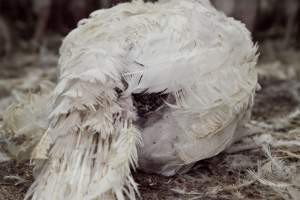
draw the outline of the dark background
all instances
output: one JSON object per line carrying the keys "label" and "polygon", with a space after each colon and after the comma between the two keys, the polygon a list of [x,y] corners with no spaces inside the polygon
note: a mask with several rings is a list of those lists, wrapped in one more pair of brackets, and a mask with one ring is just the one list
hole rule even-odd
{"label": "dark background", "polygon": [[[126,1],[116,0],[0,0],[0,41],[2,45],[0,47],[0,56],[3,57],[21,49],[30,50],[39,50],[41,45],[51,46],[57,48],[59,44],[47,44],[47,38],[55,36],[64,36],[72,29],[76,27],[77,22],[81,19],[87,17],[93,11],[102,8],[107,8]],[[212,0],[217,7],[228,15],[245,22],[250,31],[253,32],[254,40],[260,42],[268,40],[272,40],[276,42],[280,41],[279,48],[299,48],[300,28],[299,22],[300,0]]]}

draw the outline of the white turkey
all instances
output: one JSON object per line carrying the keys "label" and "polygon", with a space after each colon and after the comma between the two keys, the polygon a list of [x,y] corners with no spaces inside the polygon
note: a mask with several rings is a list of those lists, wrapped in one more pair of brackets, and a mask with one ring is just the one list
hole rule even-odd
{"label": "white turkey", "polygon": [[[110,9],[99,10],[91,14],[90,18],[81,21],[78,27],[64,39],[60,52],[58,83],[52,93],[42,95],[45,111],[39,105],[31,119],[48,112],[48,118],[39,124],[37,120],[35,126],[37,130],[45,129],[45,134],[37,133],[36,137],[41,138],[32,153],[33,159],[44,159],[35,181],[27,194],[26,199],[41,200],[86,200],[135,199],[138,190],[130,171],[138,166],[144,171],[169,176],[185,171],[197,161],[214,156],[225,149],[242,134],[243,125],[249,118],[257,83],[257,76],[255,68],[257,57],[257,48],[253,45],[250,34],[243,24],[219,12],[206,0],[162,0],[157,3],[145,3],[141,1],[120,4]],[[10,108],[6,118],[6,130],[17,132],[25,126],[23,122],[17,127],[13,123],[16,119],[27,117],[24,113],[17,115]],[[36,102],[31,100],[29,108],[34,109]],[[27,134],[24,128],[22,133]]]}

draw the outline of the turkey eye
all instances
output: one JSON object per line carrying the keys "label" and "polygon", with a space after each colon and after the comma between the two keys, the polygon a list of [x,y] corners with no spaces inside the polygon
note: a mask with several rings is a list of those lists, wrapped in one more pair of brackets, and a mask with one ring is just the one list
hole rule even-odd
{"label": "turkey eye", "polygon": [[149,113],[154,111],[164,104],[164,99],[165,101],[168,97],[168,94],[156,93],[139,93],[137,94],[132,94],[133,100],[133,104],[137,111],[139,117],[146,117]]}
{"label": "turkey eye", "polygon": [[123,90],[121,90],[121,89],[117,87],[115,88],[114,89],[117,95],[117,98],[120,98],[122,95]]}
{"label": "turkey eye", "polygon": [[168,94],[158,93],[139,93],[137,94],[132,94],[133,100],[133,104],[137,110],[137,112],[139,117],[145,117],[150,113],[157,110],[159,108],[163,105],[165,100],[167,100],[168,96]]}
{"label": "turkey eye", "polygon": [[[147,93],[143,92],[141,93],[132,94],[133,107],[134,106],[135,107],[137,114],[138,118],[136,122],[137,125],[141,128],[145,128],[146,124],[151,124],[156,122],[156,121],[161,119],[165,110],[164,108],[168,106],[163,103],[169,98],[170,94],[159,92],[161,93]],[[160,110],[160,112],[154,112],[157,111]]]}

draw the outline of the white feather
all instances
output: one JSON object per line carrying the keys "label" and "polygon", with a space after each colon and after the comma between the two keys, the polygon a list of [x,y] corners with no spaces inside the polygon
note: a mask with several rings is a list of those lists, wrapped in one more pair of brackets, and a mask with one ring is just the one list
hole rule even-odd
{"label": "white feather", "polygon": [[[95,11],[91,17],[80,22],[77,28],[66,37],[60,50],[59,71],[59,81],[49,100],[52,110],[47,121],[49,127],[45,128],[45,134],[36,149],[42,152],[49,149],[48,154],[40,157],[47,158],[36,180],[28,192],[26,198],[36,200],[79,200],[97,199],[106,200],[115,199],[122,200],[127,198],[134,199],[137,192],[137,187],[131,175],[131,168],[136,168],[138,159],[143,170],[166,175],[173,175],[186,166],[189,166],[199,160],[211,157],[221,152],[234,141],[242,125],[249,117],[257,84],[257,75],[255,70],[257,47],[252,43],[250,34],[243,24],[220,13],[206,0],[162,0],[157,3],[145,3],[138,1],[121,4],[110,9]],[[172,101],[168,99],[162,109],[151,114],[145,126],[140,126],[137,121],[135,109],[133,105],[131,95],[145,91],[149,93],[167,93]],[[137,151],[140,142],[140,130],[144,145]],[[122,94],[117,94],[116,88],[122,90]]]}

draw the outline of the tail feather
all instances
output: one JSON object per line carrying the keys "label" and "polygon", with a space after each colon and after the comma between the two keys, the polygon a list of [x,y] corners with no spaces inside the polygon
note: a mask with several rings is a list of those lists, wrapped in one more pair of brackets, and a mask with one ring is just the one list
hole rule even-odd
{"label": "tail feather", "polygon": [[32,200],[45,199],[103,199],[107,200],[116,198],[119,199],[125,199],[124,195],[128,196],[130,199],[134,199],[137,192],[137,187],[132,177],[130,170],[131,167],[136,167],[137,163],[137,152],[136,145],[140,140],[139,132],[132,126],[131,122],[122,122],[123,124],[119,132],[104,138],[98,133],[91,133],[86,130],[77,129],[77,131],[59,137],[54,143],[49,153],[49,157],[39,175],[27,194],[26,199],[32,198]]}
{"label": "tail feather", "polygon": [[[116,92],[111,88],[107,87],[106,91],[100,89],[96,90],[88,83],[90,90],[84,90],[87,86],[84,80],[77,84],[82,86],[75,92],[74,87],[70,87],[57,97],[54,104],[54,111],[51,115],[51,125],[35,150],[49,148],[48,157],[37,178],[29,190],[25,198],[35,200],[45,199],[70,200],[94,199],[107,200],[116,199],[120,200],[125,199],[126,195],[130,199],[134,199],[138,191],[135,183],[132,177],[130,169],[137,167],[137,146],[141,141],[139,131],[133,126],[134,114],[131,110],[123,105],[129,106],[133,103],[127,100],[118,99]],[[96,97],[93,102],[86,101],[85,95]],[[94,87],[101,88],[101,83],[97,83]],[[74,96],[75,93],[80,96]],[[65,108],[60,110],[61,106]]]}

